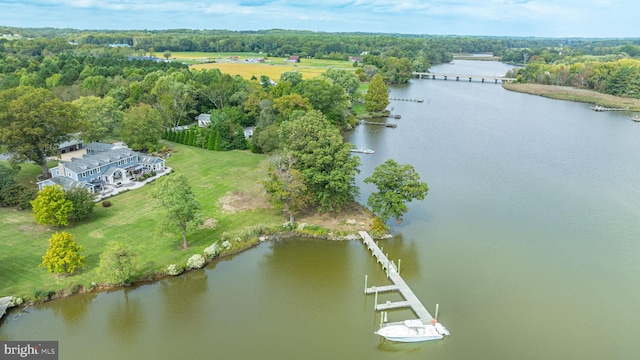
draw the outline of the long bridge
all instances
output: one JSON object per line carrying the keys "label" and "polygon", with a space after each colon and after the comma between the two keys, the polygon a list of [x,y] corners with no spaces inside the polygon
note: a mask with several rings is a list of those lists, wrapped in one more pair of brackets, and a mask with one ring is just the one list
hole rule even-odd
{"label": "long bridge", "polygon": [[494,83],[498,83],[498,81],[505,82],[510,82],[515,81],[518,79],[502,76],[481,75],[463,74],[452,74],[442,73],[420,72],[413,72],[412,74],[415,78],[424,79],[436,79],[441,78],[445,80],[451,79],[455,79],[456,81],[460,81],[460,79],[466,79],[470,82],[473,80],[479,80],[484,83],[485,80],[490,81],[494,80]]}

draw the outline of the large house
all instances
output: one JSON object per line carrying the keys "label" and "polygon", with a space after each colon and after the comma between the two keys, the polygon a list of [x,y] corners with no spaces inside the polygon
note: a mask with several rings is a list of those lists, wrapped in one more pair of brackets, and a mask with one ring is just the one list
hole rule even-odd
{"label": "large house", "polygon": [[66,190],[73,188],[85,188],[94,193],[102,193],[109,187],[118,187],[135,182],[138,177],[145,173],[165,171],[165,159],[145,155],[134,151],[122,145],[98,143],[91,143],[85,147],[87,153],[81,158],[73,158],[69,161],[60,161],[58,165],[50,170],[51,178],[38,182],[39,189],[56,184],[61,186]]}

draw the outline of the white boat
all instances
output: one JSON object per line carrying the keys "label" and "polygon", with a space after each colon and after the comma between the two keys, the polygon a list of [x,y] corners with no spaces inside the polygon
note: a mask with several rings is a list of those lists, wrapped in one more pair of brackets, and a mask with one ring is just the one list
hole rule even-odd
{"label": "white boat", "polygon": [[353,152],[369,154],[373,154],[374,152],[374,150],[369,149],[357,148],[356,149],[352,149],[349,151]]}
{"label": "white boat", "polygon": [[448,331],[445,327],[438,323],[432,324],[425,324],[420,320],[405,320],[404,323],[387,325],[382,327],[375,333],[383,337],[388,340],[400,342],[416,342],[442,339],[445,335],[449,335]]}

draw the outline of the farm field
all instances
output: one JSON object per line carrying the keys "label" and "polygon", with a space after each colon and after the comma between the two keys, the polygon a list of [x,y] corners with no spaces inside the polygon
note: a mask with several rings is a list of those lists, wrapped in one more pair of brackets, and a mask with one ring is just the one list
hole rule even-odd
{"label": "farm field", "polygon": [[192,52],[177,52],[171,54],[171,58],[175,60],[179,60],[189,64],[192,69],[201,69],[218,68],[221,72],[233,75],[238,75],[246,79],[250,79],[254,77],[258,79],[263,75],[267,76],[271,79],[278,80],[281,74],[288,71],[298,71],[302,73],[304,79],[312,78],[320,75],[330,68],[335,68],[355,71],[355,69],[350,61],[309,59],[302,59],[300,63],[289,63],[285,62],[286,58],[272,57],[265,58],[266,62],[262,63],[248,62],[247,59],[264,57],[264,55],[253,53],[214,53]]}

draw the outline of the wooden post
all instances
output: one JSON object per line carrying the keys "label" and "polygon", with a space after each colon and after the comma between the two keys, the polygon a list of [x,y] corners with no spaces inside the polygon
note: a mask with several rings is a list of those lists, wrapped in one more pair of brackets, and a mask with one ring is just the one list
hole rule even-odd
{"label": "wooden post", "polygon": [[378,291],[376,288],[375,292],[374,303],[374,310],[376,310],[377,306],[378,295]]}
{"label": "wooden post", "polygon": [[367,288],[368,276],[369,275],[365,275],[365,281],[364,292],[366,293]]}
{"label": "wooden post", "polygon": [[398,266],[397,270],[398,274],[400,274],[401,260],[402,259],[398,259]]}
{"label": "wooden post", "polygon": [[435,318],[437,322],[439,308],[439,304],[436,304],[435,314]]}

